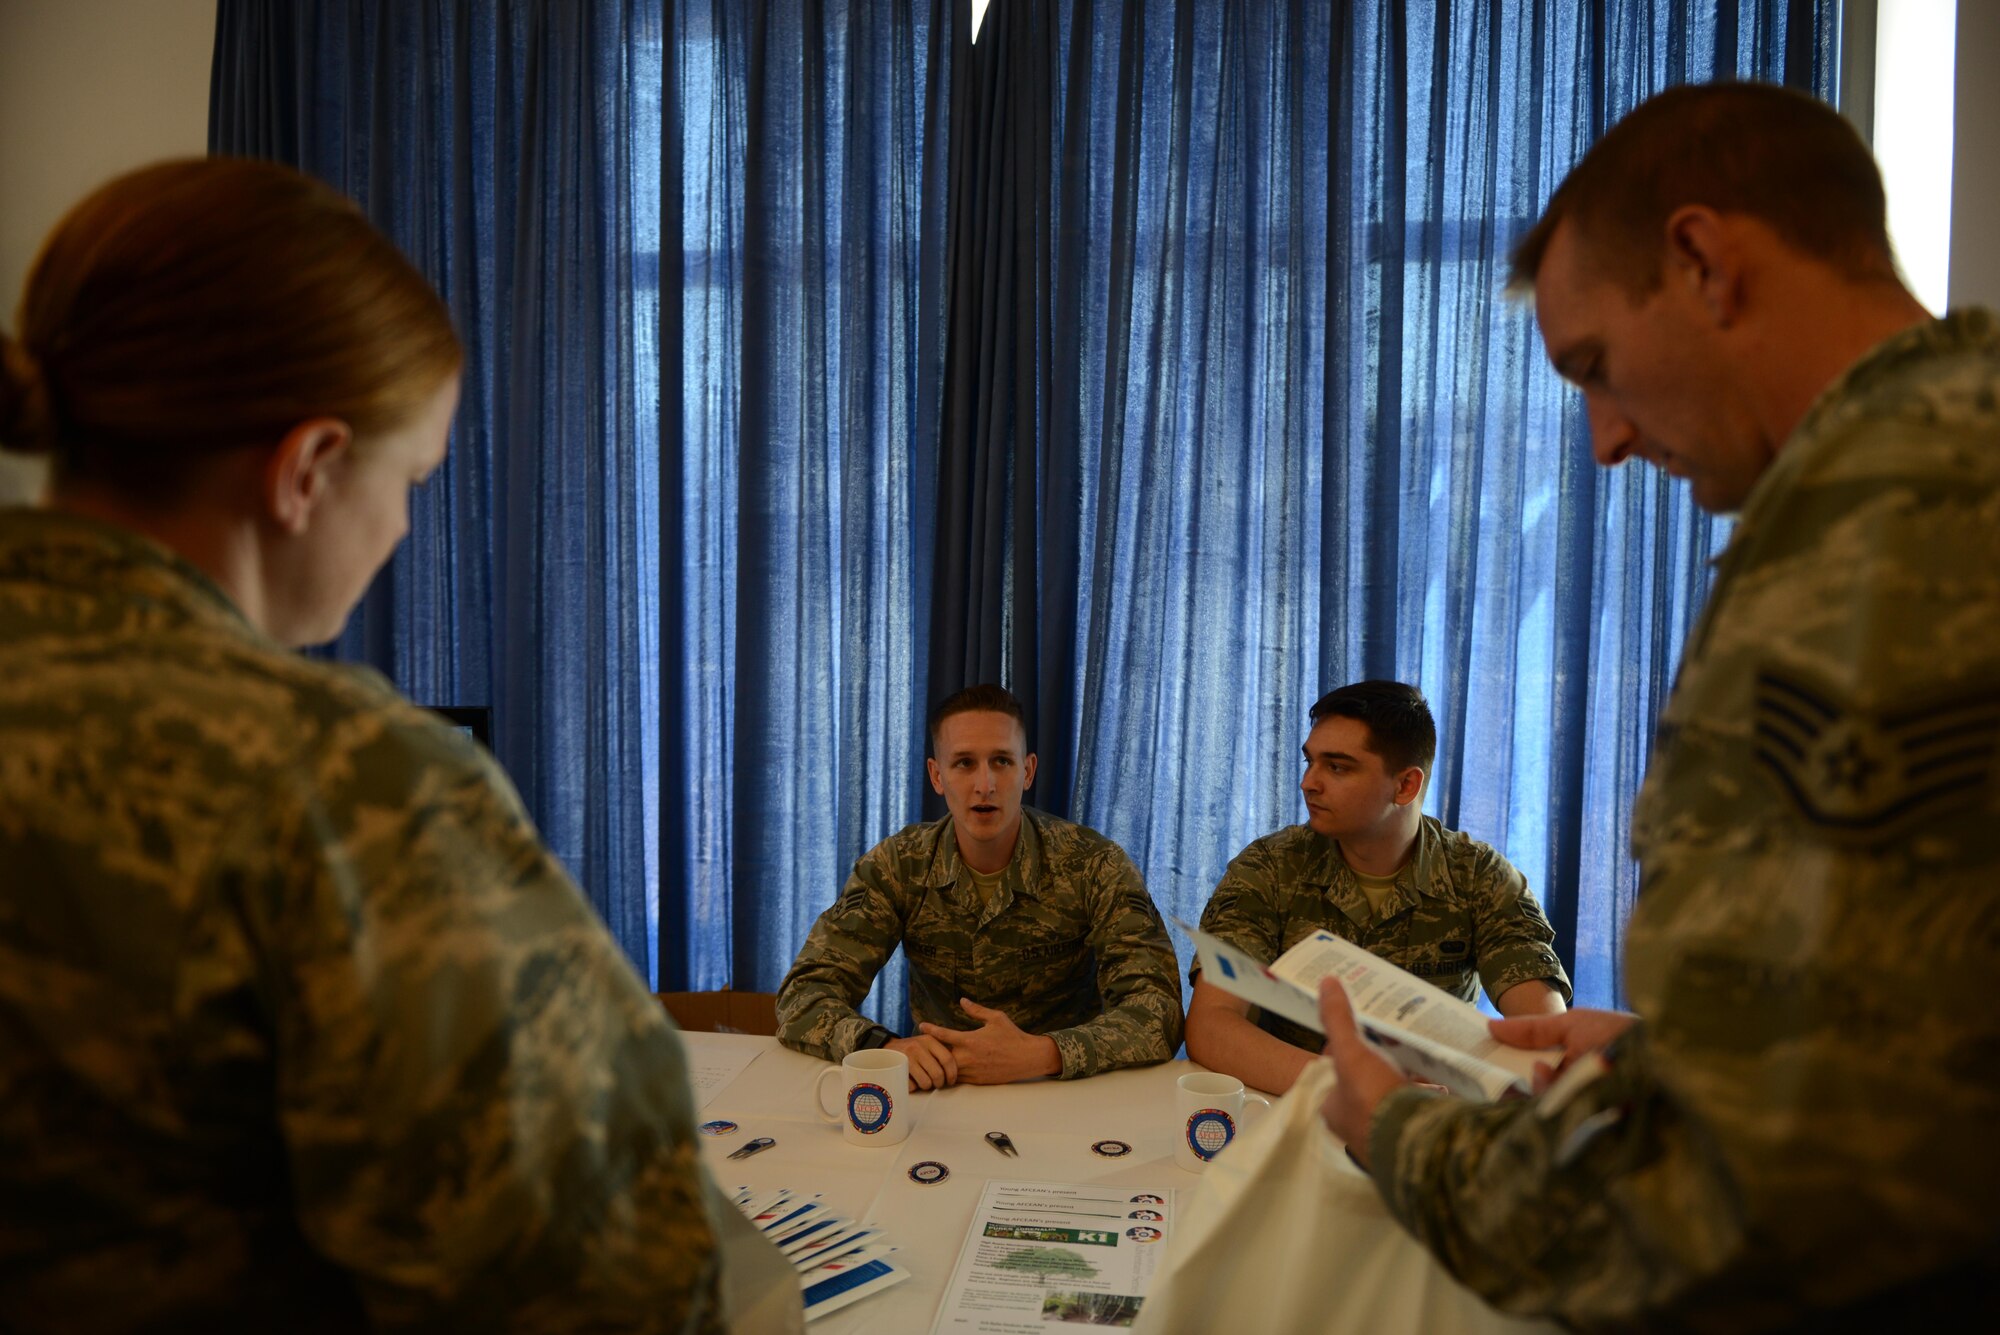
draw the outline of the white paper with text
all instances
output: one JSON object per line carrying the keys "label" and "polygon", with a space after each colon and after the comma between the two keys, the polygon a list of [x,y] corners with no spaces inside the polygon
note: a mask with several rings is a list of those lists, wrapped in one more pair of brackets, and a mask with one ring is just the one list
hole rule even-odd
{"label": "white paper with text", "polygon": [[933,1335],[1034,1335],[1068,1324],[1129,1325],[1163,1256],[1176,1208],[1175,1192],[1159,1187],[991,1181],[982,1194],[933,1329]]}
{"label": "white paper with text", "polygon": [[1177,919],[1175,923],[1196,940],[1204,981],[1322,1034],[1317,999],[1319,980],[1330,975],[1342,982],[1364,1033],[1407,1075],[1443,1086],[1463,1096],[1487,1100],[1531,1092],[1535,1062],[1559,1063],[1560,1051],[1511,1048],[1491,1037],[1485,1016],[1475,1007],[1359,947],[1323,930],[1304,938],[1267,967],[1244,952]]}

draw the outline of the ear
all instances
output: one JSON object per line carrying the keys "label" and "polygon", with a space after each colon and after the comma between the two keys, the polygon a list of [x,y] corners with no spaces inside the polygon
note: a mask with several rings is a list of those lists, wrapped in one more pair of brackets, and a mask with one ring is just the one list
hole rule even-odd
{"label": "ear", "polygon": [[935,759],[927,757],[925,762],[930,782],[934,792],[942,795],[945,791],[941,767]]}
{"label": "ear", "polygon": [[1406,806],[1420,798],[1426,781],[1426,773],[1421,767],[1410,767],[1401,772],[1397,777],[1397,785],[1394,796],[1394,803],[1399,806]]}
{"label": "ear", "polygon": [[270,455],[264,471],[263,496],[267,514],[285,534],[295,536],[308,530],[313,515],[328,495],[331,470],[346,458],[352,443],[352,433],[346,422],[333,418],[313,418],[299,423],[284,435]]}
{"label": "ear", "polygon": [[1744,251],[1735,226],[1712,208],[1704,205],[1683,205],[1670,215],[1665,228],[1666,242],[1663,283],[1681,288],[1697,301],[1719,328],[1729,328],[1738,318],[1742,301]]}
{"label": "ear", "polygon": [[1023,790],[1031,790],[1037,767],[1037,756],[1031,752],[1025,759],[1023,766]]}

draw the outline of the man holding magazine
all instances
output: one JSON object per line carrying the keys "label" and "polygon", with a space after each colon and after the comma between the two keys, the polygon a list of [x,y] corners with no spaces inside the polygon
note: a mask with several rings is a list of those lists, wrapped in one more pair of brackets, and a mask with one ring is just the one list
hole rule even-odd
{"label": "man holding magazine", "polygon": [[1492,1026],[1504,1042],[1563,1048],[1562,1069],[1537,1097],[1488,1107],[1411,1087],[1356,1034],[1344,992],[1329,981],[1320,998],[1337,1083],[1323,1106],[1328,1125],[1370,1169],[1386,1205],[1452,1272],[1498,1307],[1583,1328],[1825,1331],[1951,1329],[1990,1321],[2000,1174],[2000,1014],[1992,995],[2000,964],[2000,596],[2000,320],[1975,308],[1933,320],[1896,276],[1879,173],[1855,130],[1824,104],[1774,86],[1682,86],[1649,100],[1604,136],[1565,181],[1512,258],[1515,285],[1530,285],[1550,361],[1582,391],[1596,457],[1608,467],[1635,455],[1689,481],[1698,505],[1741,515],[1683,659],[1632,823],[1643,889],[1625,941],[1631,1015],[1589,1010]]}
{"label": "man holding magazine", "polygon": [[[1437,748],[1434,720],[1420,691],[1397,681],[1363,681],[1333,690],[1312,706],[1301,787],[1308,821],[1256,840],[1232,860],[1202,916],[1202,930],[1266,964],[1317,931],[1329,931],[1469,1002],[1482,986],[1503,1015],[1559,1014],[1570,996],[1570,982],[1551,944],[1554,932],[1519,872],[1494,849],[1421,814],[1421,801]],[[1190,1057],[1264,1091],[1285,1092],[1321,1048],[1321,1036],[1265,1009],[1253,1024],[1249,1003],[1203,979],[1197,963],[1186,1029]]]}

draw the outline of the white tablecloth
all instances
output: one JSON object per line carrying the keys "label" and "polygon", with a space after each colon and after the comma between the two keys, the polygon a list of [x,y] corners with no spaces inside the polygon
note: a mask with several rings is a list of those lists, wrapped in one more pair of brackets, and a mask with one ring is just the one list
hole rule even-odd
{"label": "white tablecloth", "polygon": [[[1173,1164],[1175,1080],[1200,1066],[1184,1061],[1068,1082],[1040,1081],[1008,1086],[963,1086],[912,1096],[917,1121],[902,1143],[882,1148],[849,1145],[837,1126],[822,1122],[811,1104],[813,1080],[826,1063],[783,1049],[773,1038],[685,1033],[691,1050],[753,1044],[760,1055],[698,1112],[698,1120],[729,1119],[741,1125],[735,1135],[703,1138],[708,1165],[721,1186],[786,1187],[821,1194],[836,1212],[879,1225],[900,1250],[894,1259],[911,1273],[911,1279],[810,1325],[811,1334],[923,1335],[930,1329],[982,1189],[993,1178],[1192,1189],[1203,1179]],[[1343,1253],[1374,1265],[1389,1251],[1401,1266],[1418,1266],[1437,1285],[1455,1284],[1390,1220],[1378,1213],[1367,1221],[1368,1247],[1329,1247],[1330,1273]],[[1377,1309],[1368,1316],[1370,1332],[1416,1334],[1427,1306],[1413,1297],[1406,1324]],[[906,1170],[925,1159],[948,1166],[949,1180],[927,1187],[909,1181]],[[776,1146],[741,1161],[726,1156],[757,1135],[775,1137]],[[1127,1157],[1109,1160],[1091,1153],[1092,1142],[1119,1139],[1134,1147]],[[1019,1149],[1019,1158],[1003,1156],[982,1139],[993,1130],[1005,1131]]]}

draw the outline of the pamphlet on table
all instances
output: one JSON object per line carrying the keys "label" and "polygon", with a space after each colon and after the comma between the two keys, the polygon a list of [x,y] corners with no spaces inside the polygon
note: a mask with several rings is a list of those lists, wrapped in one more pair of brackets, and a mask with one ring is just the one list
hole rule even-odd
{"label": "pamphlet on table", "polygon": [[703,1108],[759,1055],[760,1048],[738,1041],[718,1040],[715,1036],[683,1031],[679,1036],[686,1055],[697,1109]]}
{"label": "pamphlet on table", "polygon": [[1525,1050],[1501,1044],[1488,1032],[1487,1019],[1476,1007],[1356,945],[1323,930],[1306,937],[1267,966],[1246,953],[1175,918],[1176,924],[1196,941],[1204,981],[1289,1020],[1323,1034],[1318,1002],[1318,982],[1329,975],[1343,983],[1362,1032],[1407,1076],[1442,1086],[1461,1096],[1484,1101],[1531,1093],[1534,1063],[1559,1064],[1561,1050]]}
{"label": "pamphlet on table", "polygon": [[933,1328],[933,1335],[1046,1335],[1054,1322],[1127,1327],[1132,1323],[1166,1247],[1176,1212],[1176,1193],[1165,1188],[995,1180],[983,1192]]}
{"label": "pamphlet on table", "polygon": [[812,1321],[908,1279],[910,1274],[887,1258],[896,1250],[877,1230],[831,1213],[818,1198],[789,1190],[737,1188],[734,1202],[792,1264],[799,1277],[806,1321]]}

